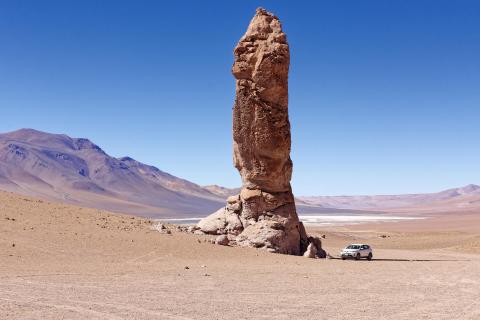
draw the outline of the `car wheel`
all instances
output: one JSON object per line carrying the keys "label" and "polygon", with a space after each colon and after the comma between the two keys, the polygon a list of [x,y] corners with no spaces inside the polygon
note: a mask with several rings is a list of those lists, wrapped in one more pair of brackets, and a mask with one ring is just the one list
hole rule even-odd
{"label": "car wheel", "polygon": [[355,260],[360,260],[361,256],[360,253],[357,253],[356,257],[355,255]]}
{"label": "car wheel", "polygon": [[343,260],[347,260],[345,259],[347,258],[342,256],[341,259]]}
{"label": "car wheel", "polygon": [[367,256],[367,260],[371,261],[373,257],[372,253],[369,253],[368,258]]}

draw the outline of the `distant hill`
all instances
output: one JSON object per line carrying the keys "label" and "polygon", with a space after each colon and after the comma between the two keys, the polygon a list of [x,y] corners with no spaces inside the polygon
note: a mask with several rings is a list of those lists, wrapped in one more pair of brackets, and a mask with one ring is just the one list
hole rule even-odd
{"label": "distant hill", "polygon": [[214,194],[224,198],[227,198],[228,196],[235,195],[240,193],[241,188],[226,188],[221,186],[215,185],[209,185],[202,187]]}
{"label": "distant hill", "polygon": [[156,168],[137,161],[129,157],[115,158],[110,156],[90,140],[82,138],[72,138],[66,135],[46,133],[30,129],[22,129],[11,133],[0,134],[0,189],[74,204],[148,216],[173,216],[173,217],[211,213],[225,204],[224,197],[189,181],[173,176]]}
{"label": "distant hill", "polygon": [[412,210],[419,211],[438,211],[480,209],[480,186],[471,184],[464,187],[451,189],[436,193],[416,194],[394,195],[355,196],[310,196],[298,197],[307,204],[336,208],[363,210],[404,211]]}

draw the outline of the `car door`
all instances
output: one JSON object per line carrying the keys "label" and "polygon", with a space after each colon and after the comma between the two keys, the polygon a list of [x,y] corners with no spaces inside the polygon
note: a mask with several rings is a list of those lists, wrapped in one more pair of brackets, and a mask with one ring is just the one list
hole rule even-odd
{"label": "car door", "polygon": [[364,245],[362,245],[360,249],[360,253],[362,257],[367,257],[368,255],[368,246]]}

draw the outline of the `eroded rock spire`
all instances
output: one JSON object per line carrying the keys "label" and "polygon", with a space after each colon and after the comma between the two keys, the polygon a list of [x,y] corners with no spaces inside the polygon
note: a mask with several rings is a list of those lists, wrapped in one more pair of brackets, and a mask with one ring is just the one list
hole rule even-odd
{"label": "eroded rock spire", "polygon": [[202,232],[212,234],[226,234],[239,245],[261,247],[273,252],[298,255],[303,253],[310,242],[298,217],[290,184],[292,173],[292,162],[290,158],[291,141],[290,126],[288,115],[288,77],[290,56],[287,38],[277,17],[260,7],[251,21],[246,33],[240,40],[234,51],[235,60],[231,70],[236,80],[236,96],[233,111],[233,153],[234,163],[242,178],[242,189],[240,195],[229,197],[227,206],[199,222],[198,226]]}

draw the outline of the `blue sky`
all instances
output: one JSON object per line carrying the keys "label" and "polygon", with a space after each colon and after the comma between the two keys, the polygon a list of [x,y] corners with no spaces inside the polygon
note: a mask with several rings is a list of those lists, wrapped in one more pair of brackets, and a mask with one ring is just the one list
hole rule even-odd
{"label": "blue sky", "polygon": [[262,6],[280,16],[291,47],[290,98],[290,115],[292,126],[294,173],[293,190],[298,195],[381,194],[434,191],[480,181],[480,2],[472,0],[324,1],[229,1],[1,1],[0,7],[0,133],[26,127],[78,137],[88,137],[114,156],[128,155],[173,174],[201,184],[218,184],[231,187],[240,185],[239,175],[232,165],[231,146],[231,113],[235,84],[229,70],[233,60],[232,51],[258,6]]}

